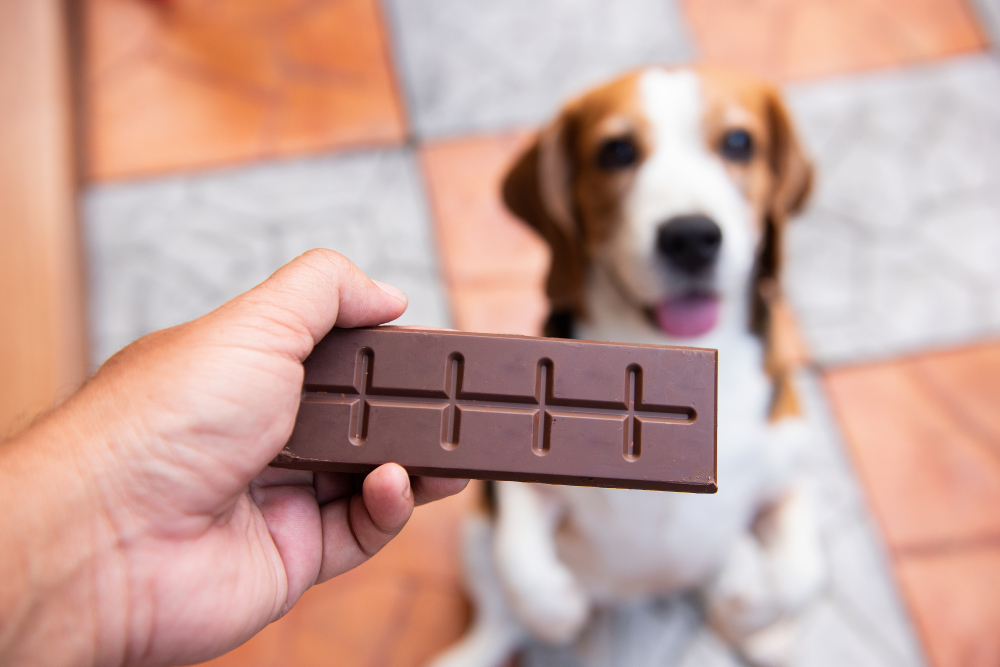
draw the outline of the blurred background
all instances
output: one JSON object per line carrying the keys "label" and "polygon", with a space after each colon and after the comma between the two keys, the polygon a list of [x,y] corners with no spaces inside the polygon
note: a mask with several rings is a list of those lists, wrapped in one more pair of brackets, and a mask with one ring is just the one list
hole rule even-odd
{"label": "blurred background", "polygon": [[[633,66],[700,59],[740,66],[780,82],[819,173],[814,198],[789,235],[787,282],[808,363],[801,377],[815,443],[800,461],[821,490],[823,536],[834,577],[801,628],[796,664],[971,667],[1000,665],[1000,65],[990,43],[1000,32],[999,0],[111,0],[0,0],[0,433],[11,433],[77,385],[115,350],[150,331],[196,317],[252,286],[308,247],[340,250],[372,276],[406,290],[411,306],[400,322],[492,332],[537,334],[547,306],[541,288],[549,259],[540,240],[505,213],[498,200],[498,178],[529,135],[571,94]],[[289,615],[213,665],[416,666],[462,635],[471,611],[462,591],[456,538],[461,518],[475,502],[475,489],[417,512],[403,534],[371,562],[310,592]],[[675,640],[683,665],[739,665],[695,620]],[[642,628],[621,618],[596,618],[593,633],[608,645],[637,642]],[[536,646],[519,658],[522,665],[572,664],[572,648],[559,655]]]}

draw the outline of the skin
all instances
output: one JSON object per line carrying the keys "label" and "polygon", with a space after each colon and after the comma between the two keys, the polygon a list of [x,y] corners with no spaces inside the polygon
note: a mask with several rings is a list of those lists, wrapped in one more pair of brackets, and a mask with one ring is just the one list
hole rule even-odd
{"label": "skin", "polygon": [[409,477],[399,465],[385,464],[365,477],[267,468],[268,462],[283,448],[294,423],[303,376],[302,362],[330,328],[374,325],[397,318],[406,308],[406,297],[396,288],[375,283],[339,253],[317,250],[295,259],[259,286],[197,320],[144,337],[116,354],[74,395],[22,433],[0,446],[0,665],[160,665],[199,662],[226,652],[285,614],[308,588],[358,566],[380,550],[404,526],[414,506],[459,492],[467,481]]}

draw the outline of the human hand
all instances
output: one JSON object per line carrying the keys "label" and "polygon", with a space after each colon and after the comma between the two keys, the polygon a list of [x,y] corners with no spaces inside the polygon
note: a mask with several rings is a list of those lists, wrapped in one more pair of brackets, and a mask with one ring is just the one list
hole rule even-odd
{"label": "human hand", "polygon": [[[377,285],[345,258],[331,251],[311,251],[279,270],[264,283],[197,320],[143,337],[111,358],[80,391],[27,432],[0,448],[0,469],[3,515],[30,504],[23,516],[0,518],[0,535],[10,529],[26,554],[29,585],[22,595],[0,593],[0,655],[21,656],[40,664],[175,664],[205,660],[233,648],[288,611],[309,587],[351,569],[369,558],[403,528],[414,506],[461,491],[466,481],[408,477],[400,466],[387,463],[366,477],[266,468],[288,439],[295,420],[303,378],[302,361],[330,328],[375,325],[398,317],[406,307],[405,296],[394,288]],[[0,558],[0,576],[15,578],[20,570]],[[36,526],[25,533],[24,521]]]}

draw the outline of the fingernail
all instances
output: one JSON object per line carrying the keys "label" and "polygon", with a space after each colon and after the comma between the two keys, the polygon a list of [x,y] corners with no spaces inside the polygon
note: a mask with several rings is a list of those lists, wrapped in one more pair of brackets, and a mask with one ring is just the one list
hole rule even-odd
{"label": "fingernail", "polygon": [[396,287],[377,280],[372,280],[381,290],[399,300],[404,304],[408,303],[408,299],[405,293]]}
{"label": "fingernail", "polygon": [[409,500],[412,495],[411,486],[409,477],[407,477],[407,482],[402,494],[402,496],[405,500]]}

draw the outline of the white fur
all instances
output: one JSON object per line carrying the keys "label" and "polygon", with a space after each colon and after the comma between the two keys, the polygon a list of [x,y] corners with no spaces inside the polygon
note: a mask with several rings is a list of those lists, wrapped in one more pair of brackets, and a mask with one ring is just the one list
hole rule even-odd
{"label": "white fur", "polygon": [[[589,607],[692,590],[700,591],[709,621],[721,637],[755,665],[783,665],[792,636],[788,621],[817,591],[826,577],[815,525],[803,493],[796,491],[783,453],[766,418],[771,385],[764,373],[761,341],[748,331],[750,277],[758,241],[750,207],[718,158],[705,144],[701,125],[704,111],[699,78],[693,71],[649,69],[639,82],[642,107],[654,131],[653,152],[640,167],[633,187],[624,202],[625,220],[592,267],[587,292],[588,322],[580,323],[577,334],[582,338],[640,343],[692,345],[719,349],[718,493],[710,496],[640,491],[502,483],[498,485],[498,515],[491,542],[483,540],[480,548],[491,549],[499,586],[505,591],[510,613],[492,632],[509,640],[476,652],[467,640],[433,665],[487,667],[501,664],[516,647],[511,617],[530,635],[555,643],[571,642],[583,626]],[[702,213],[715,219],[724,234],[716,274],[700,280],[721,297],[720,322],[708,333],[695,339],[671,339],[654,327],[636,305],[653,305],[676,290],[692,289],[691,279],[672,274],[655,256],[655,229],[671,216]],[[498,594],[472,589],[477,610],[494,605]],[[474,635],[491,632],[478,622]]]}
{"label": "white fur", "polygon": [[656,234],[659,226],[675,215],[704,214],[714,219],[722,231],[724,240],[716,272],[707,281],[731,294],[744,288],[753,262],[757,240],[749,205],[732,181],[720,157],[710,150],[703,138],[702,120],[704,111],[699,79],[693,71],[683,70],[671,72],[654,69],[643,74],[638,83],[640,101],[653,130],[653,151],[638,170],[635,183],[624,203],[625,219],[596,261],[605,269],[612,272],[634,301],[647,305],[654,305],[675,291],[703,285],[707,279],[694,279],[671,272],[656,256]]}

